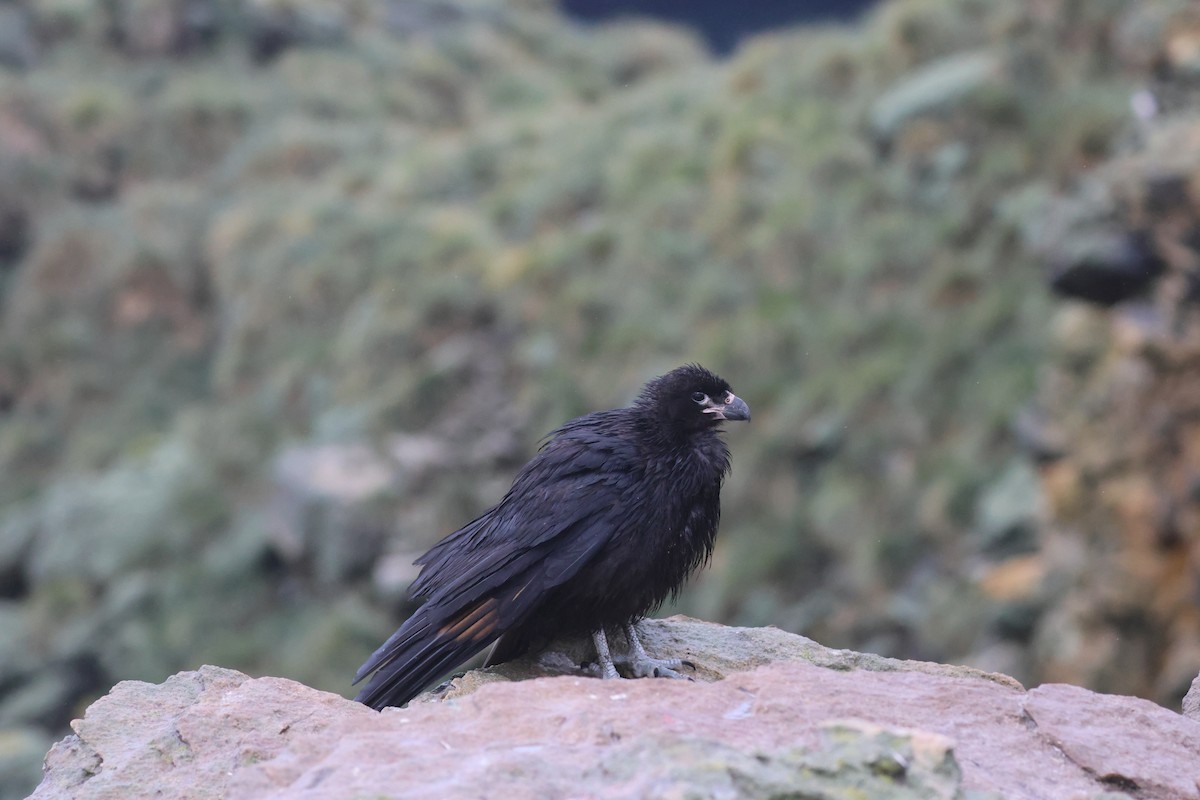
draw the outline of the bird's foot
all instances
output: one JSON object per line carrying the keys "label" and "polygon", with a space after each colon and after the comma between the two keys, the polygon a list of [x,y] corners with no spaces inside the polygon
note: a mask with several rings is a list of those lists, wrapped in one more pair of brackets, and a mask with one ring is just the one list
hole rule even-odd
{"label": "bird's foot", "polygon": [[629,647],[629,652],[619,660],[627,668],[633,678],[660,677],[693,680],[692,678],[677,671],[685,666],[693,670],[696,666],[688,661],[676,658],[660,659],[650,656],[642,644],[633,623],[626,623],[623,627]]}
{"label": "bird's foot", "polygon": [[676,658],[668,659],[659,659],[644,655],[631,654],[629,657],[620,659],[617,663],[625,667],[630,676],[636,678],[653,677],[692,680],[691,677],[678,671],[685,667],[694,669],[694,665],[688,661]]}
{"label": "bird's foot", "polygon": [[590,666],[589,673],[605,679],[616,679],[622,677],[615,665],[620,664],[631,678],[660,677],[692,680],[690,677],[678,671],[685,666],[694,669],[694,665],[690,662],[680,659],[658,659],[650,656],[643,647],[632,624],[625,626],[626,636],[630,646],[629,652],[614,659],[610,650],[605,632],[601,629],[592,634],[597,653],[598,663]]}

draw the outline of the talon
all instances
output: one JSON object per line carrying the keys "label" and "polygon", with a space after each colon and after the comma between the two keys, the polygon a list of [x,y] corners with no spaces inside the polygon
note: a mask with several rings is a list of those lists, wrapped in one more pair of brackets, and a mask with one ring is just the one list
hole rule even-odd
{"label": "talon", "polygon": [[692,681],[693,679],[670,668],[660,666],[653,668],[652,677],[659,678],[681,679],[685,680]]}
{"label": "talon", "polygon": [[623,626],[629,646],[629,652],[620,659],[620,663],[625,666],[633,677],[648,677],[683,678],[687,677],[675,671],[686,665],[695,669],[691,663],[678,658],[662,659],[655,658],[649,655],[638,638],[635,626],[630,622]]}

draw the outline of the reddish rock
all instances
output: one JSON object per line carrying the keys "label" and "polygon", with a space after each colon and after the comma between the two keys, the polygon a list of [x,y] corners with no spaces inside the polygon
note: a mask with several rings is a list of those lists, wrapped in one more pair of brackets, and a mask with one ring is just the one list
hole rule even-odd
{"label": "reddish rock", "polygon": [[[1176,724],[1183,718],[1154,703],[1138,698],[1100,694],[1071,685],[1045,685],[1029,691],[1023,708],[1036,725],[1040,737],[1061,749],[1071,762],[1117,788],[1152,793],[1156,796],[1185,798],[1200,797],[1200,723]],[[1174,732],[1165,738],[1148,734],[1158,730]]]}
{"label": "reddish rock", "polygon": [[[407,708],[374,712],[356,703],[280,678],[254,678],[212,666],[177,675],[161,685],[121,682],[73,725],[76,732],[51,749],[35,800],[145,796],[204,798],[495,797],[704,797],[843,796],[850,787],[871,798],[953,798],[970,789],[991,796],[1061,800],[1119,790],[1145,800],[1200,798],[1200,723],[1139,699],[1098,694],[1071,686],[1046,686],[1027,692],[1009,678],[958,667],[899,661],[829,649],[774,629],[735,629],[675,618],[643,624],[652,653],[667,643],[699,663],[697,682],[650,680],[610,682],[567,675],[508,681],[537,670],[529,661],[477,673]],[[756,654],[770,663],[738,668]]]}

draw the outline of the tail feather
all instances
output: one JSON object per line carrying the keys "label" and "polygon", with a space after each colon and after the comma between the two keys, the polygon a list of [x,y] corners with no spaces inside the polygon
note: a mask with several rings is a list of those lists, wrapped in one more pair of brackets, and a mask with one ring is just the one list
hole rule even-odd
{"label": "tail feather", "polygon": [[451,639],[433,641],[411,661],[391,664],[380,669],[358,695],[356,700],[378,710],[391,706],[402,706],[414,698],[430,683],[487,645],[489,641],[479,644]]}
{"label": "tail feather", "polygon": [[358,683],[368,675],[374,673],[367,685],[358,694],[356,700],[376,709],[404,705],[434,680],[492,643],[502,633],[496,624],[495,602],[484,601],[442,624],[430,617],[424,606],[380,647],[357,672],[354,683]]}
{"label": "tail feather", "polygon": [[370,674],[395,662],[398,657],[417,642],[426,638],[430,626],[428,616],[423,608],[418,611],[388,638],[360,667],[356,673],[352,684],[357,684]]}
{"label": "tail feather", "polygon": [[521,628],[555,587],[570,580],[607,542],[616,523],[608,520],[594,521],[582,532],[583,519],[564,525],[557,537],[521,550],[492,553],[457,571],[445,570],[446,576],[421,585],[433,595],[358,669],[355,684],[371,675],[371,679],[355,699],[374,708],[403,705],[439,677],[512,630],[516,632],[498,647],[489,664],[517,655],[527,643]]}

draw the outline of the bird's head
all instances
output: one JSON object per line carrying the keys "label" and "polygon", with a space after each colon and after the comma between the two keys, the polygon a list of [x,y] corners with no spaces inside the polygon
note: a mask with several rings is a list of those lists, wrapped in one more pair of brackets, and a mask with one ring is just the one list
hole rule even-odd
{"label": "bird's head", "polygon": [[709,429],[724,421],[749,421],[751,415],[747,404],[733,393],[725,380],[696,364],[689,364],[678,368],[647,383],[639,395],[637,405],[651,410],[656,419],[685,433]]}

